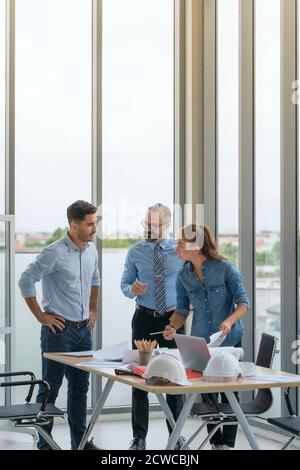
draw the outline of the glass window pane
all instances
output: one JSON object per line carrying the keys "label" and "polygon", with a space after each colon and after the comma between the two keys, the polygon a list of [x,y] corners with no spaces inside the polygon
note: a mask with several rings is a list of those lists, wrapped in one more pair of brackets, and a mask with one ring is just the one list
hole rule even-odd
{"label": "glass window pane", "polygon": [[5,39],[6,30],[5,21],[5,0],[0,0],[0,214],[4,214],[5,210],[5,46],[6,42]]}
{"label": "glass window pane", "polygon": [[[5,335],[0,335],[0,373],[4,373],[5,371],[5,363],[6,359],[5,354]],[[1,387],[0,390],[0,406],[5,404],[5,388]]]}
{"label": "glass window pane", "polygon": [[239,0],[218,0],[217,6],[218,10],[217,35],[217,49],[218,91],[217,96],[218,118],[217,136],[218,140],[218,207],[219,247],[221,252],[233,262],[238,263],[238,151],[238,99],[239,87],[238,83],[239,63],[238,51],[239,41]]}
{"label": "glass window pane", "polygon": [[[0,367],[3,367],[5,364],[5,337],[4,335],[0,335]],[[0,370],[2,370],[1,368]]]}
{"label": "glass window pane", "polygon": [[4,327],[5,325],[6,298],[7,295],[5,283],[6,275],[6,251],[5,228],[5,224],[2,222],[0,222],[0,327]]}
{"label": "glass window pane", "polygon": [[[33,252],[41,249],[47,243],[60,237],[67,225],[66,210],[68,205],[78,199],[91,200],[91,97],[92,17],[91,0],[16,0],[16,233],[17,252],[16,259],[16,281],[22,272],[36,256]],[[16,346],[16,365],[18,369],[31,367],[41,377],[40,362],[40,325],[30,313],[16,286],[16,336],[18,340]],[[58,399],[58,406],[66,406],[67,389],[63,388]],[[40,283],[38,289],[38,300],[41,301]],[[25,330],[30,332],[30,336],[21,334]]]}
{"label": "glass window pane", "polygon": [[[300,150],[298,145],[298,323],[297,340],[300,341],[300,277]],[[299,95],[300,79],[299,81],[300,73],[300,4],[299,0],[297,0],[297,4],[298,22],[297,24],[298,28],[298,77],[297,88],[293,97],[293,102],[297,105],[298,111],[298,121],[297,119],[298,127],[297,131],[298,133],[298,142],[300,142],[300,129],[299,108],[300,104],[299,99],[300,93]],[[300,343],[298,347],[296,343],[297,350],[296,356],[298,363],[298,375],[300,372],[300,361],[299,363],[300,355]],[[298,413],[300,408],[300,388],[298,388]]]}
{"label": "glass window pane", "polygon": [[10,226],[8,222],[4,222],[0,220],[0,328],[7,327],[11,326],[10,308],[9,301],[11,293],[10,278],[9,273],[10,255],[9,250],[10,238]]}
{"label": "glass window pane", "polygon": [[26,247],[45,243],[45,238],[49,238],[56,228],[66,226],[66,207],[75,200],[80,199],[90,200],[91,196],[91,0],[16,0],[16,195],[16,233],[26,234],[23,240],[19,239],[19,244]]}
{"label": "glass window pane", "polygon": [[0,371],[2,371],[5,364],[5,335],[0,335]]}
{"label": "glass window pane", "polygon": [[[103,267],[103,342],[104,346],[131,338],[131,321],[134,311],[134,301],[124,297],[119,287],[126,254],[129,246],[142,235],[141,220],[147,207],[156,202],[162,202],[171,206],[173,201],[173,42],[174,4],[172,0],[103,0],[103,201],[110,218],[104,216],[103,225],[104,236]],[[113,389],[106,405],[129,405],[131,401],[131,391],[117,385]],[[115,240],[117,236],[123,240]]]}
{"label": "glass window pane", "polygon": [[[262,332],[267,332],[280,338],[281,325],[280,320],[280,0],[258,0],[256,4],[256,133],[256,351],[258,346]],[[276,398],[272,412],[280,414],[280,391],[273,393]],[[273,365],[275,369],[280,369],[280,355],[276,355]]]}

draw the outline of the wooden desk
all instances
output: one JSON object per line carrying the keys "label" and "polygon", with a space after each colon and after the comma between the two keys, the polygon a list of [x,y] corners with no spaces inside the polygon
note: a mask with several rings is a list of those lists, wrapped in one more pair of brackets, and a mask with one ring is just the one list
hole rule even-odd
{"label": "wooden desk", "polygon": [[[194,379],[190,379],[191,384],[186,386],[180,386],[176,385],[168,386],[155,386],[146,384],[145,379],[136,376],[116,375],[113,369],[103,368],[103,369],[93,366],[78,366],[77,363],[95,361],[92,357],[75,357],[65,356],[58,353],[44,353],[45,358],[87,371],[99,376],[107,378],[108,380],[98,400],[85,434],[79,447],[79,451],[83,448],[102,410],[108,396],[114,383],[118,382],[155,394],[163,410],[173,429],[173,431],[169,439],[166,449],[173,449],[181,435],[184,424],[199,393],[209,393],[224,392],[239,422],[252,449],[260,449],[251,428],[234,394],[235,391],[248,391],[266,388],[278,388],[296,387],[300,386],[299,376],[292,374],[277,371],[261,367],[257,367],[257,374],[270,376],[270,382],[266,381],[252,380],[245,378],[241,378],[229,383],[209,382],[202,378]],[[177,422],[175,423],[171,412],[163,394],[186,394],[186,400]],[[277,376],[295,377],[295,381],[283,383],[271,382],[272,376]]]}

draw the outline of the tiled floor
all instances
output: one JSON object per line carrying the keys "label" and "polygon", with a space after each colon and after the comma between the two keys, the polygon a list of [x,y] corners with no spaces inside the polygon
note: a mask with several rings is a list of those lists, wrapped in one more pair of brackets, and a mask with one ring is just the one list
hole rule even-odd
{"label": "tiled floor", "polygon": [[[113,415],[110,420],[109,416],[104,417],[105,421],[97,423],[92,433],[95,444],[103,448],[112,450],[117,449],[123,450],[128,448],[131,437],[131,428],[130,419],[124,419],[124,415],[117,416]],[[0,430],[0,450],[8,450],[35,449],[36,447],[31,436],[12,432]],[[160,418],[152,418],[150,421],[149,431],[147,439],[147,450],[160,450],[167,439],[167,430],[164,419]],[[53,435],[59,445],[64,449],[68,449],[70,445],[68,425],[64,424],[56,424]],[[258,443],[262,449],[266,449],[275,450],[280,448],[282,444],[274,440],[263,437],[257,436]],[[242,431],[238,431],[236,449],[249,449],[249,445]],[[184,435],[188,437],[197,427],[197,422],[190,418],[186,424]],[[193,450],[197,448],[197,443],[200,443],[206,435],[205,429],[196,440],[192,446]],[[208,444],[206,449],[211,449]]]}

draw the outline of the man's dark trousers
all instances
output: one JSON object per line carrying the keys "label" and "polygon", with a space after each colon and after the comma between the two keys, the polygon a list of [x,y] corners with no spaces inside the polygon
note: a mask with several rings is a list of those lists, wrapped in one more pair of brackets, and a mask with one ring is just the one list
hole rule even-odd
{"label": "man's dark trousers", "polygon": [[[71,448],[78,448],[86,428],[87,395],[89,384],[89,373],[42,357],[42,373],[43,379],[49,383],[51,390],[50,398],[48,402],[54,404],[55,402],[64,377],[65,375],[68,382],[67,411],[71,437]],[[87,351],[92,349],[91,332],[88,328],[77,328],[70,326],[66,327],[63,331],[54,334],[48,327],[43,325],[41,329],[41,352],[64,352]],[[41,385],[36,399],[37,403],[41,403],[45,396],[45,387]],[[49,447],[45,440],[40,436],[38,444],[38,448],[40,449]],[[53,422],[43,428],[51,435],[53,423]]]}
{"label": "man's dark trousers", "polygon": [[[132,321],[132,348],[137,349],[133,340],[151,340],[156,339],[160,347],[176,348],[176,344],[175,341],[168,341],[164,339],[162,334],[155,336],[150,336],[151,332],[163,331],[165,326],[169,324],[169,317],[153,317],[142,311],[136,309]],[[132,388],[132,418],[133,438],[139,438],[146,439],[148,429],[149,417],[149,406],[148,393],[138,389]],[[183,395],[166,395],[166,400],[176,422],[183,406],[184,400]],[[167,420],[169,434],[173,431]]]}

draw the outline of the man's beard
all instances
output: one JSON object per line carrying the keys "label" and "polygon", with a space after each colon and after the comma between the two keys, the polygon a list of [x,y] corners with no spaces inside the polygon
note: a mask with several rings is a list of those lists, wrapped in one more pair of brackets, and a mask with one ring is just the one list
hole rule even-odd
{"label": "man's beard", "polygon": [[92,234],[89,235],[85,234],[80,234],[79,232],[78,236],[81,242],[86,243],[87,243],[91,240],[92,236]]}

